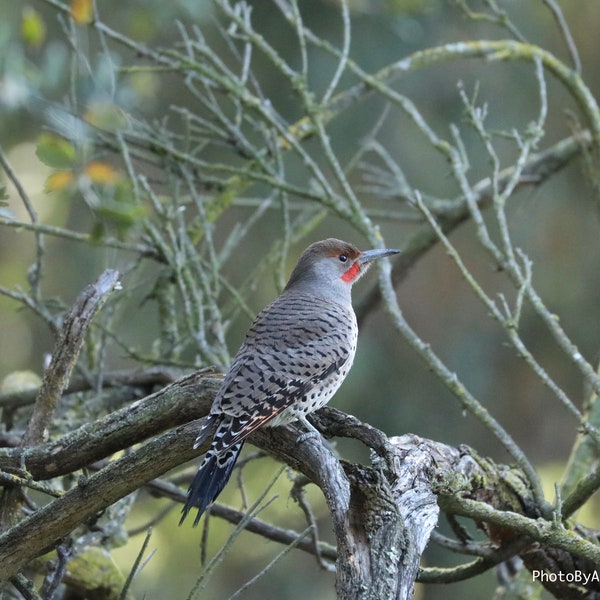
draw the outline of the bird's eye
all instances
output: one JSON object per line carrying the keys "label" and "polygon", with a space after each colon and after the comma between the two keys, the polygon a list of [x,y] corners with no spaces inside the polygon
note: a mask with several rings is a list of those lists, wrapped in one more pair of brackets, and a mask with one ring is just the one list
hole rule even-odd
{"label": "bird's eye", "polygon": [[339,260],[344,263],[347,262],[348,258],[349,257],[345,254],[343,253],[338,256]]}

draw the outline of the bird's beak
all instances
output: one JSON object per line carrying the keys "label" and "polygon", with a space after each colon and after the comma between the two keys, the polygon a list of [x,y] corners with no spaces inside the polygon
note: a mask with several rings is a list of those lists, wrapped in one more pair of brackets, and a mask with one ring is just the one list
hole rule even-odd
{"label": "bird's beak", "polygon": [[370,262],[377,259],[396,254],[397,254],[401,251],[397,249],[373,249],[366,251],[362,252],[358,259],[358,263],[362,265]]}

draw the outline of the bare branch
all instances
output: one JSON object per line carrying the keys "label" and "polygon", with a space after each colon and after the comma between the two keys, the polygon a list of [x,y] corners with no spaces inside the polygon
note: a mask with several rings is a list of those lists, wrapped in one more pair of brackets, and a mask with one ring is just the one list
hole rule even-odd
{"label": "bare branch", "polygon": [[[562,140],[544,152],[531,157],[523,169],[516,189],[540,186],[566,166],[575,158],[590,148],[591,140],[589,132],[584,132]],[[437,235],[429,226],[425,226],[410,237],[400,256],[394,262],[392,277],[394,287],[398,287],[420,258],[439,242]],[[467,221],[471,215],[463,197],[454,201],[431,206],[430,210],[438,217],[443,233],[448,234]],[[380,288],[377,284],[355,309],[360,324],[369,313],[375,311],[381,300]],[[490,179],[484,179],[473,186],[476,204],[482,208],[491,205],[493,197],[493,187]],[[502,190],[515,171],[510,167],[504,172],[499,173],[498,186]]]}
{"label": "bare branch", "polygon": [[207,414],[220,381],[199,373],[184,377],[154,394],[111,413],[93,423],[89,423],[46,444],[23,448],[0,449],[0,469],[18,469],[23,464],[30,475],[37,479],[48,479],[73,472],[118,451],[129,447],[165,430],[202,417]]}
{"label": "bare branch", "polygon": [[65,319],[50,362],[45,372],[42,384],[37,396],[32,417],[29,422],[23,441],[23,446],[41,442],[47,437],[47,431],[51,423],[55,408],[64,390],[67,386],[73,369],[78,359],[85,335],[92,319],[108,296],[119,284],[119,272],[112,270],[106,270],[95,283],[86,287],[77,299],[70,312]]}

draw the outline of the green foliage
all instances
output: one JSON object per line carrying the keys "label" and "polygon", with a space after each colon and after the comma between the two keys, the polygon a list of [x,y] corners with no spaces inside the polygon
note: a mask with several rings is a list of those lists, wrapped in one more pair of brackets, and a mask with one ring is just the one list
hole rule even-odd
{"label": "green foliage", "polygon": [[62,137],[52,133],[43,133],[39,138],[36,150],[36,154],[42,163],[55,169],[68,169],[74,166],[76,155],[76,151],[74,145],[69,141]]}

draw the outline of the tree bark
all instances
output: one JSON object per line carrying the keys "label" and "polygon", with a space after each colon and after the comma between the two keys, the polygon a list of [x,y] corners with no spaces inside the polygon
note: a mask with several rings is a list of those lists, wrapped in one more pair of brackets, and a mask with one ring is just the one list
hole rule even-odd
{"label": "tree bark", "polygon": [[[455,448],[409,435],[389,439],[381,432],[336,409],[323,408],[312,419],[325,436],[353,437],[373,449],[370,467],[339,460],[323,440],[310,438],[298,445],[295,426],[258,430],[249,441],[302,473],[322,489],[330,511],[337,544],[336,589],[339,599],[412,598],[415,579],[443,582],[470,576],[518,553],[528,569],[551,568],[558,571],[593,574],[600,564],[600,550],[596,544],[597,533],[551,523],[538,517],[530,491],[520,471],[493,463],[465,447]],[[50,442],[29,448],[4,448],[0,454],[0,469],[16,472],[15,483],[27,484],[27,476],[38,481],[71,473],[136,443],[143,445],[101,468],[89,478],[80,478],[77,485],[18,522],[0,536],[0,583],[11,579],[32,560],[56,546],[78,526],[89,521],[111,504],[207,449],[209,439],[199,449],[192,449],[200,424],[195,421],[207,414],[220,380],[199,372],[185,377],[151,395]],[[465,515],[476,521],[491,539],[492,547],[476,561],[454,570],[420,570],[420,558],[438,519],[439,506],[447,513]],[[558,598],[600,598],[599,582],[592,580],[585,586],[564,582],[549,582],[546,587]],[[22,464],[30,473],[19,480]]]}

